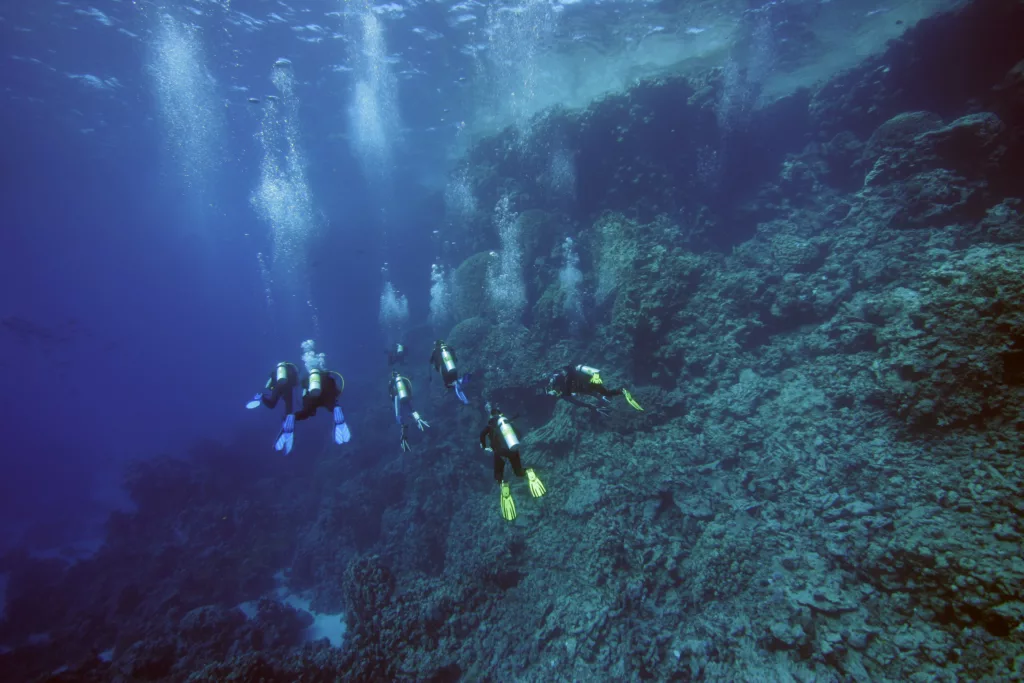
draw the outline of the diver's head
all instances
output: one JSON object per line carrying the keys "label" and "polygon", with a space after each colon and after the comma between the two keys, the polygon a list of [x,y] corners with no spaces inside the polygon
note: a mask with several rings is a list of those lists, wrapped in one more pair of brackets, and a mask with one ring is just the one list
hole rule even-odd
{"label": "diver's head", "polygon": [[501,411],[497,404],[492,404],[489,411],[491,416],[494,417],[501,415]]}
{"label": "diver's head", "polygon": [[560,373],[554,373],[549,378],[546,390],[546,394],[553,396],[560,396],[562,392],[558,387],[558,383],[561,376]]}
{"label": "diver's head", "polygon": [[398,372],[397,370],[393,370],[392,373],[392,378],[397,378],[398,376]]}

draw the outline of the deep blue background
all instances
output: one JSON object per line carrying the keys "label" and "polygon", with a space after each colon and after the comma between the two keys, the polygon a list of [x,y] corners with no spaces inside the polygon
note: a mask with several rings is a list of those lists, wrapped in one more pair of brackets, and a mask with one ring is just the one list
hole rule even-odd
{"label": "deep blue background", "polygon": [[[286,25],[251,34],[225,29],[220,17],[197,17],[176,9],[176,16],[204,25],[204,49],[227,115],[222,168],[206,189],[216,205],[198,208],[168,149],[149,74],[147,29],[155,28],[153,5],[97,3],[117,24],[142,36],[135,40],[57,4],[4,2],[0,26],[6,53],[41,59],[45,65],[10,60],[2,78],[11,100],[0,110],[2,139],[3,266],[0,284],[0,348],[6,390],[2,396],[4,438],[0,456],[0,548],[31,528],[29,540],[41,548],[93,535],[111,505],[122,503],[116,489],[124,461],[157,453],[181,454],[197,439],[211,437],[228,442],[242,429],[266,432],[267,449],[252,458],[279,457],[271,449],[278,416],[267,411],[245,411],[243,406],[277,360],[300,361],[300,344],[313,329],[277,329],[266,307],[255,253],[270,249],[269,228],[258,220],[249,199],[259,180],[258,111],[244,101],[247,95],[273,93],[269,78],[274,59],[287,55],[295,64],[304,148],[320,228],[310,242],[310,279],[321,326],[316,346],[347,379],[345,405],[350,415],[378,397],[387,372],[378,321],[382,263],[387,259],[394,284],[409,295],[414,323],[426,317],[432,244],[429,236],[441,214],[435,179],[444,174],[444,148],[453,131],[419,133],[439,124],[435,88],[402,85],[404,134],[389,187],[368,184],[346,141],[335,135],[347,128],[350,74],[335,74],[328,67],[346,60],[347,47],[297,43]],[[116,76],[122,87],[109,91],[90,89],[66,73]],[[272,10],[267,3],[250,2],[255,16]],[[231,92],[230,84],[244,84],[251,93]]]}

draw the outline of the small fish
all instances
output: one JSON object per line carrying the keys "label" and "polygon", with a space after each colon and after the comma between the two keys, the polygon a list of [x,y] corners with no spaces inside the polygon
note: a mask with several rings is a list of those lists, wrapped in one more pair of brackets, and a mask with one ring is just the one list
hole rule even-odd
{"label": "small fish", "polygon": [[250,103],[254,104],[258,104],[262,101],[258,98],[254,97],[250,97],[246,100]]}

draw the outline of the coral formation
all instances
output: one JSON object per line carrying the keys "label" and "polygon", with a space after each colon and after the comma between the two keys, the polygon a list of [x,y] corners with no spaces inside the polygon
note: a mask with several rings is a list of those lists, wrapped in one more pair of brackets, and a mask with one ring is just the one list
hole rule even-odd
{"label": "coral formation", "polygon": [[[0,659],[9,680],[299,681],[368,680],[907,680],[1018,679],[1024,675],[1024,563],[1020,558],[1024,493],[1020,460],[1024,427],[1024,139],[1021,109],[1024,9],[1018,1],[986,0],[922,22],[878,56],[816,88],[747,110],[724,131],[717,130],[723,87],[740,87],[718,72],[643,81],[580,112],[547,111],[532,123],[533,145],[512,144],[512,129],[474,145],[449,190],[469,239],[451,281],[452,342],[490,398],[516,417],[525,462],[541,474],[550,494],[521,507],[514,523],[501,520],[488,461],[474,441],[485,419],[425,397],[448,430],[432,429],[416,459],[378,458],[388,445],[368,435],[348,465],[325,457],[306,470],[242,455],[259,446],[205,447],[192,458],[144,461],[127,478],[138,511],[112,517],[106,544],[96,557],[70,566],[13,554],[0,563],[11,574],[0,640],[16,647]],[[608,384],[629,386],[647,410],[640,414],[616,403],[607,419],[542,395],[545,374],[571,361],[595,364]],[[300,640],[311,617],[267,596],[282,568],[291,589],[309,591],[315,607],[344,611],[348,631],[341,649]],[[570,283],[588,311],[575,337],[561,323]],[[511,318],[494,311],[492,266],[515,309]],[[570,171],[551,149],[574,148],[571,207],[564,200]],[[582,279],[565,277],[567,237]],[[256,600],[256,616],[247,619],[237,605]],[[497,228],[487,219],[503,200]]]}

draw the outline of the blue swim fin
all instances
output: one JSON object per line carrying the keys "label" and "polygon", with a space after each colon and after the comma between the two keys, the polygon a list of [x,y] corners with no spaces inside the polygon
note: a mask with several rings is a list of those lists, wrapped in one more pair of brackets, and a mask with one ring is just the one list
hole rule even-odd
{"label": "blue swim fin", "polygon": [[469,402],[461,388],[462,380],[460,379],[454,383],[453,387],[457,396],[461,402],[468,405]]}
{"label": "blue swim fin", "polygon": [[336,444],[340,445],[349,442],[351,438],[350,430],[345,421],[344,415],[340,407],[334,406],[334,439]]}
{"label": "blue swim fin", "polygon": [[275,444],[275,450],[282,451],[287,455],[291,453],[294,442],[294,429],[295,419],[293,414],[289,414],[285,419],[283,423]]}

